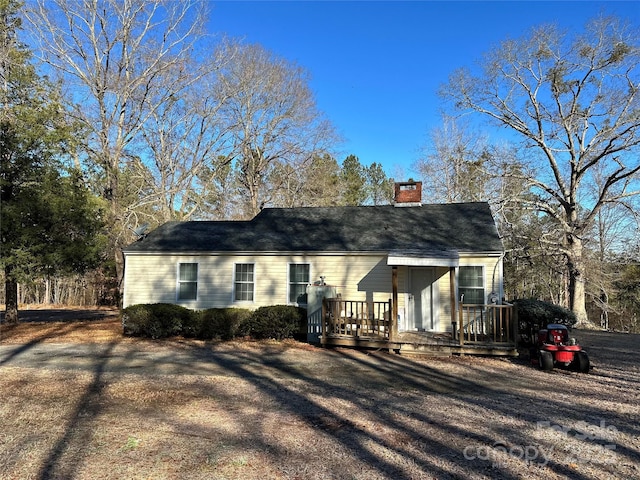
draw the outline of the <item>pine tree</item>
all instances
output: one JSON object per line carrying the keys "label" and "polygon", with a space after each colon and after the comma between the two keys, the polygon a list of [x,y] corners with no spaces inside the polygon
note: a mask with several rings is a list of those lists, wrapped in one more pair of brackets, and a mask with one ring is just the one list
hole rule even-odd
{"label": "pine tree", "polygon": [[101,226],[98,202],[86,188],[79,173],[63,169],[62,158],[71,152],[79,133],[65,119],[58,92],[46,79],[39,76],[31,62],[31,52],[16,38],[21,26],[20,10],[23,4],[15,0],[0,0],[0,234],[2,251],[0,263],[4,270],[5,286],[6,322],[18,322],[17,286],[19,281],[48,272],[77,271],[94,265],[99,256],[101,238],[98,233]]}
{"label": "pine tree", "polygon": [[366,183],[366,173],[365,169],[360,162],[358,157],[351,154],[344,159],[342,166],[342,183],[343,187],[342,200],[342,205],[354,206],[363,205],[367,198]]}

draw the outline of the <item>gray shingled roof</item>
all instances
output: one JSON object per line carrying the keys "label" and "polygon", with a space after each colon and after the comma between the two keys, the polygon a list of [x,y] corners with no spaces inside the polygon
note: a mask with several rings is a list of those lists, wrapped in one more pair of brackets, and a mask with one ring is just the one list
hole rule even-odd
{"label": "gray shingled roof", "polygon": [[266,208],[250,221],[199,221],[166,223],[124,249],[126,253],[141,252],[194,253],[211,252],[411,252],[415,254],[441,252],[502,252],[503,246],[487,203],[460,203],[456,204],[435,204],[409,207],[379,206],[339,207]]}

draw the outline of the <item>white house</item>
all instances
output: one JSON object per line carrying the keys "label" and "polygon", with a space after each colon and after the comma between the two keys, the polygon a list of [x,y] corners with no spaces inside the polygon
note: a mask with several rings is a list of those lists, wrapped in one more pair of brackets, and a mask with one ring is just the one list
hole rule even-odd
{"label": "white house", "polygon": [[334,287],[330,290],[339,298],[362,302],[388,302],[394,298],[394,314],[399,332],[451,332],[455,328],[459,303],[482,305],[498,304],[503,297],[503,247],[488,203],[421,204],[421,182],[396,183],[396,201],[394,205],[338,207],[266,208],[250,221],[199,221],[166,223],[125,248],[124,306],[148,303],[174,303],[195,309],[222,307],[254,308],[279,304],[307,305],[309,285],[322,283]]}

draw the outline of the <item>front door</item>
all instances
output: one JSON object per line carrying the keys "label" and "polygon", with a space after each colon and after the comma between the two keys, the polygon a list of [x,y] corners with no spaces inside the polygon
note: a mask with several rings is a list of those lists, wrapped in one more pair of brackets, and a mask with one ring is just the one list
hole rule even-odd
{"label": "front door", "polygon": [[435,330],[434,305],[434,289],[435,273],[433,268],[411,268],[410,273],[409,283],[410,281],[407,329],[415,331],[431,331]]}

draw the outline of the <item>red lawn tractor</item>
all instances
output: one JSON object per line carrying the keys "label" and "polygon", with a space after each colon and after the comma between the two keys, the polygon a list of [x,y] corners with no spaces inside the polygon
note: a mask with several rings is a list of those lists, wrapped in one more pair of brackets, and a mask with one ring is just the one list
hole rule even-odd
{"label": "red lawn tractor", "polygon": [[575,338],[569,338],[569,333],[566,325],[556,324],[548,324],[546,328],[539,330],[536,345],[531,351],[531,355],[532,363],[537,363],[542,370],[548,371],[553,370],[554,366],[563,367],[567,367],[582,373],[588,373],[590,368],[590,362],[587,354],[576,341]]}

